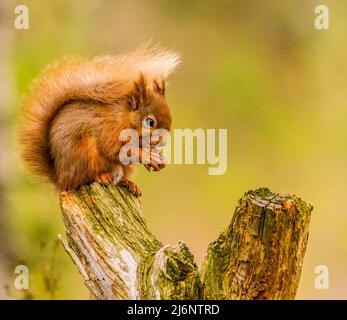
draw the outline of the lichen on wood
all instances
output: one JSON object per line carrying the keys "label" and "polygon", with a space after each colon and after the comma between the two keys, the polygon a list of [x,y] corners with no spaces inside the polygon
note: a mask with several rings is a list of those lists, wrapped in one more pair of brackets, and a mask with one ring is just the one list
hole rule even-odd
{"label": "lichen on wood", "polygon": [[197,268],[193,260],[193,256],[183,242],[175,246],[163,246],[161,242],[157,240],[147,227],[141,208],[139,200],[125,189],[114,185],[102,186],[97,183],[87,186],[83,186],[75,191],[63,192],[60,197],[64,221],[66,229],[67,241],[62,239],[64,246],[81,273],[88,288],[97,299],[193,299],[195,276]]}
{"label": "lichen on wood", "polygon": [[294,299],[298,285],[308,237],[308,229],[312,206],[295,196],[274,194],[264,188],[246,193],[240,200],[231,223],[208,248],[206,258],[202,268],[203,298],[208,299]]}
{"label": "lichen on wood", "polygon": [[65,241],[61,236],[61,241],[82,275],[86,285],[97,299],[285,299],[294,299],[299,280],[308,237],[308,229],[312,206],[296,196],[272,194],[268,189],[260,189],[246,193],[240,200],[230,224],[208,248],[205,261],[200,272],[188,247],[181,240],[176,246],[164,245],[151,233],[146,224],[139,200],[123,188],[112,184],[105,186],[95,183],[73,191],[63,192],[60,197],[67,238]]}

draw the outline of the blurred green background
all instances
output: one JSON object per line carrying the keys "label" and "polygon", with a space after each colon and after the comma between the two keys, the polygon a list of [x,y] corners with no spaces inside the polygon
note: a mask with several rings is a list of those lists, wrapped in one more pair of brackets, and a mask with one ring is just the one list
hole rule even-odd
{"label": "blurred green background", "polygon": [[[2,211],[3,228],[2,237],[10,272],[4,282],[11,296],[18,298],[49,299],[76,299],[91,298],[75,267],[56,240],[59,233],[64,234],[57,195],[51,187],[41,183],[25,169],[20,158],[15,129],[20,115],[19,102],[31,82],[48,63],[67,54],[90,55],[128,51],[149,39],[182,53],[183,63],[179,71],[170,79],[167,93],[172,112],[174,128],[228,128],[228,172],[221,176],[208,176],[208,165],[171,165],[158,174],[148,174],[143,167],[138,168],[135,180],[143,189],[142,202],[149,226],[161,241],[173,244],[182,238],[191,249],[199,264],[202,260],[206,247],[229,222],[238,199],[249,189],[265,186],[278,193],[295,193],[314,205],[310,236],[297,299],[347,299],[347,206],[346,202],[347,158],[346,102],[347,98],[347,1],[254,1],[183,1],[175,0],[129,1],[87,0],[81,1],[53,0],[9,1],[0,18],[2,27],[8,31],[0,40],[1,47],[8,43],[5,54],[0,57],[8,72],[0,81],[8,83],[8,105],[1,104],[3,139],[7,144],[2,150],[4,179],[2,191],[5,201]],[[13,268],[22,262],[30,268],[30,289],[24,294],[13,288]],[[30,30],[17,30],[13,27],[14,7],[18,4],[27,4],[30,15]],[[318,30],[314,28],[314,6],[324,3],[328,5],[330,12],[330,30]],[[330,278],[328,290],[317,290],[314,286],[316,265],[328,265]],[[0,1],[3,11],[6,1]]]}

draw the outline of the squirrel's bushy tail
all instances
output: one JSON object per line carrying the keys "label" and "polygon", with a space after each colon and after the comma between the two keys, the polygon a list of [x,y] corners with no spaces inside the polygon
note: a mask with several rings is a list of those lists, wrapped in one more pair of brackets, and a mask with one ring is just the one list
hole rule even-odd
{"label": "squirrel's bushy tail", "polygon": [[29,94],[23,99],[23,106],[24,122],[20,129],[20,139],[23,146],[22,156],[26,162],[36,174],[46,177],[51,181],[55,183],[54,165],[50,149],[50,129],[52,121],[60,108],[70,101],[95,101],[105,103],[110,103],[127,92],[141,72],[148,79],[165,78],[172,73],[180,62],[179,54],[156,47],[144,46],[131,53],[114,56],[100,56],[89,59],[73,58],[65,58],[48,66],[33,84]]}

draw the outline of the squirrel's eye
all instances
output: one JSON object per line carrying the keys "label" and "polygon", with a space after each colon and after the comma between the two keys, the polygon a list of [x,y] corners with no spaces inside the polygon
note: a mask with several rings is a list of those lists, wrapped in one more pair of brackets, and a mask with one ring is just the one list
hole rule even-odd
{"label": "squirrel's eye", "polygon": [[151,128],[155,127],[156,123],[156,121],[154,117],[152,116],[147,116],[144,121],[145,126],[149,128]]}

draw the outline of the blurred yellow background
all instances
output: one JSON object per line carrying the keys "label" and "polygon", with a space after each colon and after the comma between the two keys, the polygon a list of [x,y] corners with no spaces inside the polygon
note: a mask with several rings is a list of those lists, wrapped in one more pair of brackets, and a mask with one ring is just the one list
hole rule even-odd
{"label": "blurred yellow background", "polygon": [[[9,1],[1,16],[1,27],[8,31],[0,34],[0,46],[7,46],[6,52],[0,58],[9,71],[0,81],[8,83],[8,105],[0,104],[7,147],[2,149],[4,185],[2,192],[7,202],[6,210],[2,209],[3,227],[7,229],[5,240],[10,274],[4,283],[14,298],[52,299],[76,299],[91,298],[75,267],[56,240],[59,233],[64,233],[57,195],[52,187],[42,184],[25,169],[19,155],[15,126],[20,116],[19,103],[30,83],[49,62],[66,55],[93,55],[128,51],[149,40],[182,53],[183,63],[178,72],[170,79],[167,93],[172,112],[174,128],[228,128],[228,170],[224,176],[208,176],[208,165],[170,165],[158,174],[150,174],[140,166],[134,179],[143,190],[142,202],[149,226],[162,242],[174,244],[182,238],[187,244],[200,264],[206,248],[229,222],[238,199],[248,190],[263,186],[280,193],[295,193],[314,205],[311,223],[311,231],[297,299],[347,299],[347,205],[345,200],[347,175],[347,103],[347,2],[335,0],[325,1],[254,1],[203,1],[155,0],[149,1],[65,0],[43,1]],[[24,295],[13,288],[13,268],[20,263],[30,268],[30,290]],[[15,7],[18,3],[27,5],[30,13],[30,30],[16,30],[13,25]],[[314,26],[314,7],[319,4],[327,4],[330,11],[330,30],[317,30]],[[317,290],[314,286],[316,265],[328,265],[330,278],[328,290]],[[3,11],[6,1],[0,1]]]}

